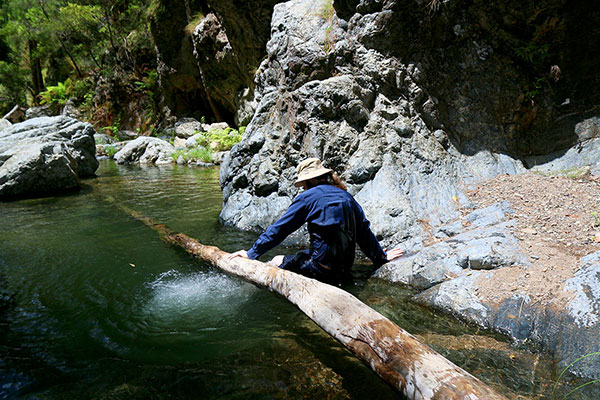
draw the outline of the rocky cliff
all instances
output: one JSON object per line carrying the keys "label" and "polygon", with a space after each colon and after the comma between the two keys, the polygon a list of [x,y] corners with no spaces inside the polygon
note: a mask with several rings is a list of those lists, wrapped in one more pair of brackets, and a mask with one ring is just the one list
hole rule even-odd
{"label": "rocky cliff", "polygon": [[[551,337],[556,324],[550,323],[526,330],[510,319],[518,303],[518,316],[527,309],[529,292],[502,292],[503,303],[489,302],[463,282],[503,276],[503,268],[530,268],[530,261],[512,234],[507,208],[499,208],[502,218],[489,222],[489,209],[464,216],[464,212],[476,206],[465,194],[475,183],[504,173],[513,174],[535,169],[548,171],[588,165],[592,174],[600,174],[600,83],[598,50],[600,45],[599,10],[587,4],[567,4],[566,0],[551,0],[540,2],[492,1],[303,0],[242,5],[235,1],[203,2],[204,14],[189,39],[201,78],[198,85],[205,93],[200,95],[217,117],[241,120],[252,117],[243,138],[224,161],[221,170],[224,203],[221,218],[224,223],[248,230],[262,231],[286,209],[297,192],[293,184],[297,162],[309,156],[319,157],[342,177],[364,209],[377,236],[388,246],[400,245],[415,255],[391,264],[377,273],[380,277],[427,289],[420,299],[466,319],[506,333],[518,339]],[[568,338],[546,346],[566,365],[589,349],[589,345],[565,348],[567,342],[584,342],[598,331],[567,323]],[[536,309],[536,313],[546,313],[556,319],[547,307]],[[581,374],[595,376],[596,365]],[[165,65],[177,60],[163,56]],[[431,246],[432,236],[443,243]],[[600,301],[596,296],[590,300],[596,306]],[[482,273],[479,269],[499,271]]]}
{"label": "rocky cliff", "polygon": [[562,2],[549,2],[543,6],[519,7],[502,2],[487,3],[370,1],[335,3],[316,0],[283,2],[274,7],[266,58],[255,73],[256,111],[242,143],[234,149],[221,174],[224,196],[223,221],[244,229],[262,230],[288,205],[296,190],[291,184],[296,163],[307,156],[316,156],[340,173],[367,212],[378,235],[393,245],[422,235],[422,222],[434,227],[456,216],[455,207],[463,201],[460,186],[497,174],[523,171],[542,156],[597,137],[596,128],[577,131],[575,125],[596,113],[598,80],[592,69],[599,61],[584,51],[577,56],[562,44],[585,40],[573,26],[577,10],[567,10]]}

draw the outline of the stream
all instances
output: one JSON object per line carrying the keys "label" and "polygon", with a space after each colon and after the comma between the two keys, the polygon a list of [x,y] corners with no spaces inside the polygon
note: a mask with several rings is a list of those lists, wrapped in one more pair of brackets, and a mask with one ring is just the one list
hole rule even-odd
{"label": "stream", "polygon": [[[0,203],[0,399],[18,398],[29,399],[271,399],[275,398],[394,399],[402,397],[286,300],[273,293],[227,275],[162,242],[154,232],[113,206],[110,198],[207,244],[231,251],[249,247],[258,236],[222,226],[218,219],[222,199],[216,168],[121,166],[105,159],[96,174],[78,194]],[[343,287],[456,363],[512,399],[559,399],[585,381],[563,376],[554,397],[551,392],[560,371],[551,361],[528,350],[511,347],[506,338],[464,324],[411,302],[412,291],[367,277],[372,271],[368,262],[359,262],[354,269],[355,281]],[[598,393],[591,385],[570,395],[569,399],[597,399]]]}

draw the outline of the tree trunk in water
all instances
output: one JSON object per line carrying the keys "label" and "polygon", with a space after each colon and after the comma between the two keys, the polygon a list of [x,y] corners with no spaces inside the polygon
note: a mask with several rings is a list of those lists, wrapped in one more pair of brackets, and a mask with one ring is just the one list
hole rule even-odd
{"label": "tree trunk in water", "polygon": [[473,376],[441,356],[407,332],[344,290],[258,261],[237,257],[229,261],[229,254],[216,247],[204,245],[183,233],[178,233],[132,210],[119,206],[129,214],[156,231],[163,241],[182,248],[192,255],[210,263],[226,272],[277,292],[294,304],[318,325],[345,346],[370,367],[383,379],[410,399],[469,400],[507,400],[504,396],[497,393]]}

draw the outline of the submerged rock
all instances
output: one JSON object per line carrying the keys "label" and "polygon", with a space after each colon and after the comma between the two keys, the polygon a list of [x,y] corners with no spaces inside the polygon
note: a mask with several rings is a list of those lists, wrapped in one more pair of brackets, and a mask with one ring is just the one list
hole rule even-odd
{"label": "submerged rock", "polygon": [[28,196],[41,196],[73,189],[80,187],[80,178],[93,176],[98,166],[95,156],[94,130],[90,123],[82,123],[67,116],[33,118],[0,131],[0,198],[6,198]]}
{"label": "submerged rock", "polygon": [[175,149],[172,145],[165,141],[157,138],[144,136],[128,142],[120,151],[116,153],[114,157],[117,163],[139,163],[146,164],[150,163],[157,164],[168,164],[172,162],[171,155],[175,150]]}

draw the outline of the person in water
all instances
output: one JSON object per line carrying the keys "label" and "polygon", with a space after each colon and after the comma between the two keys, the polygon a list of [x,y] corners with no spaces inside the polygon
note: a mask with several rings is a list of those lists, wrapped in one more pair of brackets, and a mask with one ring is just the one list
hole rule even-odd
{"label": "person in water", "polygon": [[310,248],[291,255],[274,257],[269,263],[284,269],[326,282],[337,282],[350,275],[350,270],[354,262],[356,245],[370,258],[376,267],[403,255],[403,250],[395,249],[385,252],[373,233],[361,207],[351,194],[346,191],[346,187],[332,170],[324,167],[318,158],[310,158],[301,162],[297,168],[297,179],[294,185],[305,189],[294,200],[283,216],[269,227],[256,241],[250,250],[240,250],[230,255],[230,259],[237,257],[256,259],[280,243],[289,235],[298,229],[306,222],[310,238]]}

